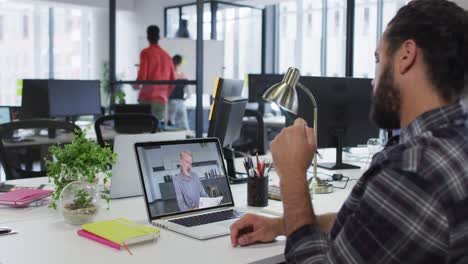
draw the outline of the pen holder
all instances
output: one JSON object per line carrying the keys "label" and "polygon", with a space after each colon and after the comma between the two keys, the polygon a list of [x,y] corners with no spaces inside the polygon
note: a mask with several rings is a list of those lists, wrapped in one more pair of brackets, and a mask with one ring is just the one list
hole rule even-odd
{"label": "pen holder", "polygon": [[248,206],[263,207],[267,206],[268,204],[268,176],[266,177],[248,177],[247,184],[247,198]]}

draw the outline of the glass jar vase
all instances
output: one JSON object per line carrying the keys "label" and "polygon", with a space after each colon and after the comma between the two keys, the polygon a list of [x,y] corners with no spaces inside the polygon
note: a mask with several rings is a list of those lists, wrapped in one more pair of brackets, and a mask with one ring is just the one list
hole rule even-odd
{"label": "glass jar vase", "polygon": [[84,181],[75,181],[68,184],[62,191],[59,200],[59,208],[66,222],[73,225],[81,225],[92,221],[97,214],[100,206],[100,197],[97,185],[96,184]]}

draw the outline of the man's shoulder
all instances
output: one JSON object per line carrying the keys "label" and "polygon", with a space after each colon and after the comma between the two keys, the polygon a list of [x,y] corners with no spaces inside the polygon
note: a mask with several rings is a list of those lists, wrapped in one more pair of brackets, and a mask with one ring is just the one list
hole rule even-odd
{"label": "man's shoulder", "polygon": [[452,129],[442,129],[438,130],[426,132],[403,143],[392,146],[385,149],[374,157],[373,164],[389,173],[382,173],[393,177],[400,177],[404,182],[408,180],[422,185],[431,186],[438,190],[445,190],[444,193],[453,191],[464,182],[468,182],[468,141],[468,130]]}

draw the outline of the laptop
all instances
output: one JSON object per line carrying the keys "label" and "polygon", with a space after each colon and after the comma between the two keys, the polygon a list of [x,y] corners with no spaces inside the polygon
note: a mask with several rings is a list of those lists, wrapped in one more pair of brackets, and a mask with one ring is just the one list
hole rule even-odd
{"label": "laptop", "polygon": [[137,196],[141,196],[142,192],[140,180],[138,173],[137,163],[133,149],[136,142],[157,141],[178,140],[186,138],[186,133],[182,130],[177,132],[165,132],[150,134],[126,134],[116,135],[114,142],[114,152],[118,155],[116,163],[112,168],[112,174],[110,190],[110,198],[112,199],[132,197]]}
{"label": "laptop", "polygon": [[3,124],[11,122],[11,116],[10,107],[6,106],[0,106],[0,124]]}
{"label": "laptop", "polygon": [[135,148],[147,213],[149,220],[153,225],[195,238],[202,240],[230,234],[230,225],[244,214],[234,208],[234,203],[224,163],[222,151],[218,139],[214,138],[205,138],[176,141],[135,143]]}

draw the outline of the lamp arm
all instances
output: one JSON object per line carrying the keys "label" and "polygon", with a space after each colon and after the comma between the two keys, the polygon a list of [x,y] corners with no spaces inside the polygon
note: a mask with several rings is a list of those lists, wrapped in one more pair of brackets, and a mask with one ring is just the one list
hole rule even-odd
{"label": "lamp arm", "polygon": [[312,102],[312,103],[315,109],[316,107],[317,109],[317,104],[315,98],[312,93],[308,90],[306,86],[299,82],[298,81],[296,85],[302,89],[307,95]]}
{"label": "lamp arm", "polygon": [[[318,146],[317,136],[318,132],[317,128],[318,110],[317,104],[315,99],[313,95],[302,83],[298,82],[297,85],[299,87],[307,94],[313,105],[314,109],[313,117],[314,117],[313,123],[315,139],[315,142]],[[313,177],[318,183],[319,179],[317,176],[317,154],[314,154],[313,163]]]}

